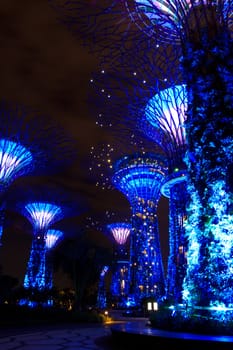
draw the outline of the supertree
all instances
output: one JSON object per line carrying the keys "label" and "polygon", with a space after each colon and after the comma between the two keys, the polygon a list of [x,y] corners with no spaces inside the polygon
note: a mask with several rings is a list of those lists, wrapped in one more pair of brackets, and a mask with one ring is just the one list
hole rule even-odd
{"label": "supertree", "polygon": [[0,208],[0,241],[1,239],[4,222],[4,213],[7,191],[12,183],[20,177],[28,175],[33,175],[52,174],[60,171],[61,165],[68,166],[71,162],[72,157],[74,157],[74,142],[66,137],[64,131],[59,126],[59,124],[55,124],[47,117],[35,109],[16,104],[12,104],[5,101],[0,101],[0,118],[1,122],[0,129],[0,193],[1,199]]}
{"label": "supertree", "polygon": [[[171,300],[181,302],[182,283],[186,269],[187,242],[184,233],[184,221],[186,217],[187,190],[186,185],[186,166],[184,161],[185,153],[187,148],[184,124],[186,116],[187,100],[187,93],[182,74],[175,71],[176,76],[174,77],[174,69],[176,61],[166,66],[166,73],[163,66],[159,65],[162,61],[155,56],[152,49],[149,54],[140,59],[135,60],[123,75],[119,74],[112,69],[102,69],[100,73],[92,74],[90,81],[90,87],[89,102],[98,124],[101,128],[112,129],[121,128],[121,135],[124,135],[125,130],[131,129],[134,136],[138,140],[139,133],[153,140],[154,144],[160,147],[168,161],[168,172],[161,190],[162,194],[169,199],[169,246],[168,271],[166,280],[167,284],[167,297]],[[168,57],[165,49],[164,58]]]}
{"label": "supertree", "polygon": [[59,242],[64,238],[64,234],[65,233],[60,230],[56,229],[48,229],[46,234],[45,247],[46,251],[45,260],[45,268],[44,266],[45,272],[45,282],[46,288],[50,289],[51,290],[53,286],[53,256],[52,252]]}
{"label": "supertree", "polygon": [[118,306],[122,306],[126,305],[127,298],[129,291],[129,275],[128,277],[129,271],[129,252],[126,245],[128,237],[129,237],[131,229],[131,224],[124,222],[115,222],[107,225],[107,229],[111,232],[115,244],[114,255],[113,267],[111,285],[111,296],[116,298],[118,301]]}
{"label": "supertree", "polygon": [[[51,245],[51,235],[48,236],[48,231],[53,229],[52,225],[57,224],[62,221],[65,217],[70,217],[80,215],[87,207],[85,201],[76,193],[71,193],[62,189],[55,184],[51,183],[40,183],[31,179],[27,184],[26,179],[23,184],[16,184],[12,187],[8,197],[8,209],[19,212],[28,219],[32,226],[33,236],[30,254],[24,279],[24,286],[31,294],[28,300],[21,301],[33,307],[37,305],[38,301],[32,299],[40,294],[51,289],[50,271],[47,271],[47,255],[48,249]],[[48,299],[43,302],[47,305]]]}
{"label": "supertree", "polygon": [[[186,303],[200,313],[204,312],[222,322],[232,319],[232,307],[233,295],[230,286],[232,282],[231,268],[232,264],[232,213],[233,201],[231,176],[233,155],[232,148],[232,135],[231,131],[233,126],[232,112],[233,106],[233,81],[232,70],[233,66],[232,23],[233,5],[232,1],[204,1],[178,2],[167,1],[163,4],[159,1],[134,2],[134,13],[140,17],[144,28],[154,28],[154,33],[163,41],[173,39],[182,49],[181,65],[187,86],[188,98],[187,118],[185,124],[188,148],[186,160],[188,171],[188,190],[190,194],[190,198],[187,209],[187,217],[186,232],[189,239],[188,256],[188,267],[183,289],[183,298]],[[157,28],[164,29],[159,32]]]}
{"label": "supertree", "polygon": [[[24,279],[24,287],[30,290],[34,293],[39,291],[43,291],[48,289],[50,285],[46,285],[47,280],[46,267],[46,256],[47,250],[46,246],[47,234],[48,229],[53,222],[60,219],[64,215],[61,207],[53,203],[45,202],[30,202],[24,206],[24,214],[29,220],[32,224],[34,228],[32,245],[31,247],[30,256],[27,265],[27,270]],[[32,307],[37,305],[37,301],[29,300],[31,301],[26,301],[28,305]]]}
{"label": "supertree", "polygon": [[[108,306],[106,305],[114,304],[116,299],[120,300],[119,299],[123,292],[123,288],[121,293],[120,289],[122,284],[118,280],[118,285],[116,289],[112,288],[113,284],[116,285],[112,282],[108,283],[109,280],[112,281],[114,280],[114,273],[119,279],[119,269],[117,269],[117,262],[119,258],[118,254],[116,257],[117,252],[124,250],[121,255],[121,263],[119,260],[119,264],[128,264],[127,259],[127,249],[120,248],[116,249],[116,240],[113,235],[109,235],[109,232],[113,233],[110,228],[118,224],[111,224],[117,220],[120,226],[122,223],[122,236],[125,232],[125,241],[127,238],[126,230],[128,232],[129,223],[127,223],[127,218],[125,218],[125,222],[120,221],[122,214],[119,209],[117,212],[110,210],[101,211],[95,210],[95,213],[90,213],[86,219],[86,227],[88,230],[93,229],[97,231],[100,239],[107,238],[106,246],[110,245],[109,246],[109,250],[111,253],[111,261],[109,261],[108,265],[103,265],[100,273],[98,290],[97,303],[97,307],[104,308]],[[126,213],[124,212],[123,216],[125,217]],[[123,283],[128,283],[124,281]],[[121,246],[122,247],[123,241]]]}
{"label": "supertree", "polygon": [[163,157],[157,154],[149,153],[133,154],[129,156],[124,156],[114,163],[112,181],[116,188],[122,192],[126,196],[130,203],[132,210],[132,227],[130,245],[130,293],[135,299],[136,304],[139,305],[145,298],[150,297],[160,300],[165,296],[165,289],[164,272],[161,254],[159,233],[158,232],[157,206],[160,196],[160,189],[167,172],[167,167]]}
{"label": "supertree", "polygon": [[[161,283],[162,288],[158,287],[158,295],[155,296],[151,290],[144,288],[140,296],[135,294],[135,289],[139,293],[139,287],[135,287],[135,283],[140,283],[140,273],[137,274],[138,281],[135,281],[135,272],[129,273],[130,293],[129,297],[133,300],[134,295],[137,300],[137,307],[148,292],[155,297],[160,297],[159,293],[164,294],[164,281],[163,266],[160,265],[161,252],[157,225],[157,201],[160,197],[160,187],[164,174],[157,174],[156,170],[156,166],[163,167],[158,160],[162,153],[160,148],[155,146],[153,142],[140,138],[136,139],[132,138],[132,130],[125,130],[125,133],[119,137],[118,132],[123,130],[114,128],[114,137],[118,146],[114,148],[114,144],[106,144],[91,148],[91,163],[90,170],[92,174],[96,179],[96,185],[105,191],[118,192],[123,194],[122,199],[127,203],[127,207],[123,205],[117,207],[125,212],[129,212],[130,219],[129,223],[132,225],[131,238],[130,242],[132,242],[132,236],[135,235],[134,243],[137,240],[136,235],[140,235],[140,227],[144,228],[142,235],[142,241],[144,236],[148,231],[148,242],[151,233],[151,246],[154,247],[150,250],[151,254],[149,258],[151,260],[154,253],[156,250],[158,261],[158,267],[155,261],[151,262],[152,266],[156,271],[157,282]],[[138,164],[138,168],[142,169],[142,173],[138,172],[138,183],[135,178],[135,184],[130,179],[130,175],[126,176],[127,170],[127,158],[136,164],[138,158],[138,163],[149,160],[147,156],[152,149],[157,152],[152,153],[152,166],[146,165],[145,166]],[[117,159],[125,160],[125,178],[117,184],[117,177],[115,166],[122,163]],[[140,198],[136,197],[140,192],[143,198],[147,195],[153,197],[152,202],[145,200],[145,204],[141,203],[137,205],[137,199],[140,203]],[[144,217],[137,216],[136,210],[145,209],[148,205],[148,216]],[[140,245],[138,243],[138,252],[133,245],[130,249],[130,255],[133,253],[136,257],[140,252],[141,256]],[[132,194],[127,189],[127,183],[125,188],[122,187],[125,179],[129,179],[129,186],[132,185]],[[144,182],[140,183],[139,178],[145,176]],[[134,169],[137,173],[137,166],[128,167]],[[141,183],[142,187],[138,189],[138,194],[136,189]],[[123,168],[122,171],[117,172],[123,176]],[[150,225],[150,219],[153,217],[154,219]],[[131,265],[131,256],[130,259],[130,270],[132,270]],[[150,190],[151,182],[154,187]],[[162,269],[162,276],[159,275]],[[145,189],[148,184],[148,190]],[[112,205],[115,205],[112,199]],[[167,169],[164,164],[164,169]],[[145,173],[148,169],[148,174]],[[154,234],[154,229],[157,232]],[[134,256],[133,260],[137,259]],[[161,281],[158,280],[161,276]],[[136,270],[134,265],[134,272]],[[150,268],[148,265],[148,272]]]}
{"label": "supertree", "polygon": [[[230,286],[232,282],[231,266],[232,262],[231,250],[232,240],[232,183],[231,179],[232,169],[232,116],[233,99],[232,92],[232,14],[233,4],[231,0],[216,1],[218,0],[183,1],[179,0],[155,1],[150,0],[140,1],[125,0],[120,2],[125,4],[126,12],[144,33],[148,34],[148,41],[160,42],[164,45],[171,42],[175,50],[180,53],[181,67],[183,71],[188,94],[187,116],[185,125],[188,149],[186,161],[188,171],[187,186],[190,197],[187,207],[187,223],[185,228],[189,243],[188,252],[188,267],[183,288],[183,301],[189,306],[191,311],[209,312],[209,316],[221,321],[233,318],[231,308],[233,295]],[[105,14],[114,11],[114,1],[109,1],[99,17],[104,20]],[[223,312],[217,311],[223,306]]]}

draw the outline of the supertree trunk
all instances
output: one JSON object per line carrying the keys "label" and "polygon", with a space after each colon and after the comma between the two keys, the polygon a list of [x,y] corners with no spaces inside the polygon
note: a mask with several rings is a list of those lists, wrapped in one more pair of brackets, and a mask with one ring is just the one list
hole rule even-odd
{"label": "supertree trunk", "polygon": [[[185,54],[182,63],[186,77],[188,93],[188,113],[186,123],[188,150],[186,161],[188,172],[188,190],[190,194],[190,200],[187,210],[188,217],[186,231],[189,238],[188,268],[184,286],[184,300],[190,305],[209,309],[220,306],[229,307],[233,302],[232,285],[233,281],[232,268],[233,262],[232,258],[233,198],[232,173],[233,165],[233,120],[232,116],[233,108],[233,47],[229,32],[226,28],[213,25],[200,37],[192,37],[184,50]],[[232,318],[232,311],[227,314]]]}
{"label": "supertree trunk", "polygon": [[[167,284],[166,288],[167,290],[166,295],[169,302],[177,304],[182,302],[182,286],[184,277],[185,277],[187,265],[187,250],[188,244],[184,226],[187,215],[186,214],[186,206],[188,195],[187,191],[187,187],[186,176],[177,177],[173,183],[171,179],[172,184],[169,193],[169,251],[167,273],[166,284]],[[169,184],[168,183],[167,188],[168,190]]]}

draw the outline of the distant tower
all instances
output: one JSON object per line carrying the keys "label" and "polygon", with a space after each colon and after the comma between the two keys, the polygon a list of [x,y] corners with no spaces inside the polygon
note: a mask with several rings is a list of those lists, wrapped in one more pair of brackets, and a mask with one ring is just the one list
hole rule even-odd
{"label": "distant tower", "polygon": [[129,291],[129,264],[130,260],[129,256],[129,252],[126,246],[127,240],[130,234],[131,228],[131,224],[126,223],[122,222],[118,222],[107,225],[107,229],[111,232],[115,241],[115,245],[113,263],[112,273],[111,288],[111,293],[112,297],[116,299],[119,304],[125,304]]}
{"label": "distant tower", "polygon": [[139,305],[143,298],[150,297],[160,300],[165,294],[165,288],[164,273],[160,245],[160,241],[158,229],[157,208],[158,201],[160,197],[160,189],[166,175],[167,169],[165,161],[158,155],[151,153],[146,153],[122,157],[119,161],[115,162],[112,181],[116,188],[125,194],[131,205],[132,211],[132,225],[130,255],[130,292],[135,298],[136,303]]}
{"label": "distant tower", "polygon": [[61,231],[56,229],[49,229],[46,234],[45,247],[45,269],[44,267],[45,273],[45,283],[46,289],[52,289],[53,285],[53,255],[52,253],[57,244],[63,239],[64,235],[65,234]]}
{"label": "distant tower", "polygon": [[35,175],[49,174],[58,171],[59,167],[71,164],[69,153],[72,159],[74,152],[71,147],[72,142],[66,138],[62,129],[59,129],[59,125],[52,125],[48,118],[32,108],[0,101],[0,168],[0,245],[3,230],[4,220],[4,214],[7,192],[12,183],[20,177],[27,175]]}

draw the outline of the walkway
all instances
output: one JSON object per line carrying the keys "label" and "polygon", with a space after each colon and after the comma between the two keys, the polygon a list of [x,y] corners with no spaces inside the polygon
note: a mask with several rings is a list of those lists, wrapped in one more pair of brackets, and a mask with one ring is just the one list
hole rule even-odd
{"label": "walkway", "polygon": [[[71,350],[100,350],[104,346],[96,344],[96,339],[104,339],[109,337],[111,333],[109,326],[99,325],[76,325],[72,324],[70,325],[58,326],[58,328],[51,329],[51,327],[43,327],[37,330],[29,331],[25,329],[20,330],[18,329],[5,331],[12,334],[5,336],[0,336],[0,349],[3,350]],[[1,330],[1,335],[4,333]]]}
{"label": "walkway", "polygon": [[3,350],[95,350],[127,350],[133,346],[142,346],[146,348],[156,347],[156,350],[172,349],[178,349],[185,346],[190,350],[194,349],[203,350],[211,349],[216,350],[233,349],[233,337],[211,336],[198,335],[187,333],[180,333],[161,331],[148,327],[148,320],[145,318],[124,318],[119,315],[115,315],[114,322],[110,322],[104,325],[98,324],[86,324],[46,325],[35,327],[26,327],[11,329],[0,329],[0,349]]}

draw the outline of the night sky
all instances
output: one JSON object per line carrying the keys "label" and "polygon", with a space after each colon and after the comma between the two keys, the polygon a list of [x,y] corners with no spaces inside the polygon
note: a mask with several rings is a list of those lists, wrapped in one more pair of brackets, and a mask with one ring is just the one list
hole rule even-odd
{"label": "night sky", "polygon": [[[111,136],[95,125],[95,117],[89,112],[87,100],[91,75],[99,69],[98,58],[88,52],[74,36],[63,26],[58,21],[54,11],[46,0],[33,1],[29,0],[8,0],[1,3],[0,10],[0,46],[1,50],[0,63],[0,75],[1,79],[0,90],[1,99],[5,100],[11,103],[23,105],[37,109],[44,115],[58,128],[62,128],[68,138],[74,141],[74,146],[77,151],[77,156],[74,163],[68,168],[61,169],[49,180],[78,196],[83,197],[87,200],[89,211],[87,215],[98,212],[103,213],[107,210],[119,213],[119,217],[129,217],[130,210],[128,202],[119,191],[103,191],[95,187],[96,179],[92,177],[88,170],[90,165],[90,150],[93,145],[98,148],[102,144],[113,141],[117,149],[118,154],[123,154],[128,146],[117,146],[115,140],[111,140]],[[31,244],[30,226],[26,219],[15,212],[12,216],[12,223],[3,236],[3,245],[0,249],[0,263],[3,268],[2,272],[18,278],[21,284],[23,280]],[[167,252],[167,217],[168,203],[163,197],[159,204],[159,220],[162,236],[162,245],[165,256]],[[70,283],[59,275],[59,279],[55,280],[55,285],[67,287]],[[77,214],[77,221],[73,218],[66,221],[69,227],[80,224],[80,218]],[[46,175],[35,180],[42,183],[47,181]],[[33,181],[26,177],[19,181],[26,183]],[[101,241],[102,233],[98,233]]]}

